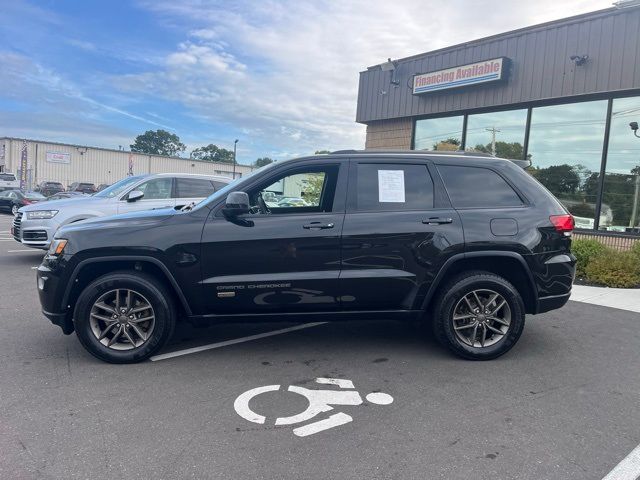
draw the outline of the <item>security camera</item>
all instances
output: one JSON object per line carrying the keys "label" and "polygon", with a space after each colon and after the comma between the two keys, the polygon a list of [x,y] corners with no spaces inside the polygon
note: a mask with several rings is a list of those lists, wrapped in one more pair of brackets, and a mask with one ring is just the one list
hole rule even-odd
{"label": "security camera", "polygon": [[638,122],[630,122],[630,124],[629,125],[633,132],[634,130],[634,132],[638,131],[639,127]]}
{"label": "security camera", "polygon": [[577,66],[581,66],[585,64],[589,58],[589,56],[587,55],[571,55],[570,58],[576,65]]}

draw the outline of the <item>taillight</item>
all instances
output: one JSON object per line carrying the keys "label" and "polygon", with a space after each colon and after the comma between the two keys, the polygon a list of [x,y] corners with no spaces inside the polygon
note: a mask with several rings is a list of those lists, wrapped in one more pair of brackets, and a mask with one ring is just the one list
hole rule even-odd
{"label": "taillight", "polygon": [[553,225],[557,231],[566,235],[570,235],[574,229],[575,225],[575,221],[573,216],[569,214],[562,215],[553,215],[549,217]]}
{"label": "taillight", "polygon": [[23,200],[23,204],[26,205],[28,205],[34,202],[31,201],[29,200],[24,199],[26,200]]}

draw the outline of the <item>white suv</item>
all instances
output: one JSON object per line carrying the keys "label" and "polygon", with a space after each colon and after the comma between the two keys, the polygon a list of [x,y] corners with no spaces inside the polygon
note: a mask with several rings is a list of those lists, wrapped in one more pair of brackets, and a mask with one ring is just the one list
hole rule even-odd
{"label": "white suv", "polygon": [[79,195],[73,198],[49,201],[20,208],[14,220],[12,231],[14,239],[26,246],[42,249],[47,249],[57,229],[64,225],[91,218],[135,211],[163,208],[174,208],[199,202],[232,181],[229,177],[187,174],[151,174],[147,175],[128,177],[91,196]]}
{"label": "white suv", "polygon": [[0,191],[4,190],[15,189],[20,189],[20,182],[13,173],[6,172],[0,172]]}

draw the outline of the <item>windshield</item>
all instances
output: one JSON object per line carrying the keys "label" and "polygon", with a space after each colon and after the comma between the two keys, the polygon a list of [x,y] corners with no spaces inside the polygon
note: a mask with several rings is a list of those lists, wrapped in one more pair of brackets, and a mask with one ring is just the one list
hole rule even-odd
{"label": "windshield", "polygon": [[94,197],[107,198],[112,198],[117,196],[133,184],[137,182],[145,176],[131,176],[119,181],[112,185],[93,195]]}
{"label": "windshield", "polygon": [[272,163],[264,166],[257,169],[253,171],[247,175],[240,178],[234,180],[221,189],[217,191],[199,203],[194,209],[200,208],[204,205],[212,204],[227,196],[230,191],[237,190],[237,188],[258,173],[264,172],[264,171],[274,167],[276,165],[276,161]]}

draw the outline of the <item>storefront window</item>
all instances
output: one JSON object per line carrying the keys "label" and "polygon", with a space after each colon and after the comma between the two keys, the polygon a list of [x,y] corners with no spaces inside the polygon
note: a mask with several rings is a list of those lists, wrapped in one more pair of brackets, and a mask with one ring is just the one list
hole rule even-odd
{"label": "storefront window", "polygon": [[462,141],[463,119],[462,115],[454,117],[446,117],[420,120],[416,121],[415,129],[414,144],[415,150],[442,150],[455,151],[461,148]]}
{"label": "storefront window", "polygon": [[[529,171],[561,201],[575,217],[577,228],[594,228],[598,186],[606,119],[607,100],[577,103],[534,108],[532,113],[528,152],[532,165]],[[610,223],[612,215],[610,207],[603,204],[599,223],[603,225]]]}
{"label": "storefront window", "polygon": [[613,103],[606,170],[603,193],[603,213],[606,213],[600,223],[600,230],[640,233],[640,138],[635,137],[629,125],[631,121],[640,122],[640,97],[614,99]]}
{"label": "storefront window", "polygon": [[526,125],[527,109],[469,115],[467,125],[465,151],[477,151],[487,153],[503,158],[522,159],[524,155],[524,141]]}

